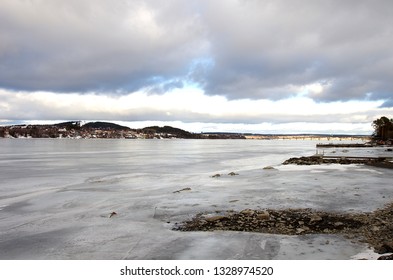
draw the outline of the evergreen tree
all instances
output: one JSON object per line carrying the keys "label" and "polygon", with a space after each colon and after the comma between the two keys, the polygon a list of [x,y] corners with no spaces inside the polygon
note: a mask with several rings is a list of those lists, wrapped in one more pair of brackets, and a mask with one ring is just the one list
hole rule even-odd
{"label": "evergreen tree", "polygon": [[387,140],[389,136],[390,133],[389,132],[393,130],[393,120],[384,116],[380,118],[373,121],[372,125],[374,129],[373,137],[382,140]]}

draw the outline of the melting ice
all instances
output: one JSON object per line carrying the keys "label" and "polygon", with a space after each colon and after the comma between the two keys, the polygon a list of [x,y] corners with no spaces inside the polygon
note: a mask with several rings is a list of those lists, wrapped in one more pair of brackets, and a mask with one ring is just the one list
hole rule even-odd
{"label": "melting ice", "polygon": [[[393,200],[393,189],[391,185],[393,170],[357,165],[283,166],[282,162],[290,157],[313,155],[316,151],[315,145],[319,141],[233,140],[79,140],[54,139],[0,139],[0,259],[348,259],[368,253],[368,258],[374,258],[366,244],[355,243],[339,235],[314,235],[292,236],[237,232],[180,232],[171,230],[176,223],[192,218],[196,213],[232,210],[278,208],[311,208],[319,210],[357,212],[374,210]],[[384,148],[366,149],[325,149],[324,153],[384,155]],[[229,176],[230,171],[240,175]],[[275,169],[262,169],[270,165]],[[213,174],[223,175],[212,179]],[[112,212],[117,213],[109,218]]]}

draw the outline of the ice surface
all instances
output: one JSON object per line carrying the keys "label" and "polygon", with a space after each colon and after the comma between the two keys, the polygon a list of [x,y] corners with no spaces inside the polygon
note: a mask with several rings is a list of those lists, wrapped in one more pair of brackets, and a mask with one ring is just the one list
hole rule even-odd
{"label": "ice surface", "polygon": [[[285,166],[280,164],[290,157],[315,154],[315,141],[205,140],[126,140],[0,139],[0,259],[349,259],[368,252],[365,244],[355,243],[339,235],[317,235],[291,236],[236,232],[180,232],[172,230],[176,223],[192,218],[197,212],[210,212],[253,208],[257,209],[276,208],[309,208],[332,211],[372,211],[393,200],[393,189],[391,185],[393,170],[357,165]],[[348,149],[344,152],[336,148],[334,153],[353,154],[391,155],[383,149]],[[226,175],[233,171],[240,175],[234,176]],[[265,165],[276,168],[264,170]],[[112,211],[118,214],[109,219]],[[211,178],[215,174],[223,174],[217,178]]]}

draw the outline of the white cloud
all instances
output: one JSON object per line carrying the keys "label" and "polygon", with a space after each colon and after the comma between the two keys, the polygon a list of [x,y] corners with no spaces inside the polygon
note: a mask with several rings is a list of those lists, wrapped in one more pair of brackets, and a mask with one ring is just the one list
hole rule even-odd
{"label": "white cloud", "polygon": [[[320,131],[353,131],[347,124],[353,125],[363,134],[365,124],[371,130],[370,124],[376,115],[383,113],[393,113],[393,109],[380,109],[381,101],[353,101],[325,103],[317,103],[306,97],[296,97],[274,101],[266,99],[255,100],[249,99],[229,100],[221,96],[209,96],[199,89],[186,87],[181,89],[176,88],[164,94],[151,94],[148,90],[135,92],[120,96],[101,95],[92,93],[88,94],[63,94],[48,92],[13,92],[5,90],[0,90],[1,107],[0,118],[26,120],[32,119],[69,120],[79,119],[86,120],[105,120],[134,122],[153,121],[157,122],[161,121],[187,123],[213,123],[222,130],[234,132],[236,127],[241,131],[265,132],[282,130],[307,132]],[[198,125],[198,129],[206,130],[210,125]]]}

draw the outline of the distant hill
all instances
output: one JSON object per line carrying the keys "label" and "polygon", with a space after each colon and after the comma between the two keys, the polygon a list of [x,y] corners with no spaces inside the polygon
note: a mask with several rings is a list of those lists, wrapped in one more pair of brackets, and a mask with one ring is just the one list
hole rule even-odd
{"label": "distant hill", "polygon": [[69,121],[65,122],[59,123],[52,125],[59,128],[74,129],[80,129],[81,125],[81,122],[79,121]]}
{"label": "distant hill", "polygon": [[114,123],[106,122],[90,122],[83,125],[82,128],[92,129],[111,130],[130,130],[130,128],[128,127],[119,125]]}
{"label": "distant hill", "polygon": [[150,127],[146,127],[142,129],[143,133],[150,134],[148,133],[152,134],[156,133],[157,134],[170,134],[179,138],[187,138],[189,139],[194,138],[198,138],[198,135],[189,132],[178,128],[176,128],[169,126],[165,126],[161,127],[157,126],[152,126]]}

